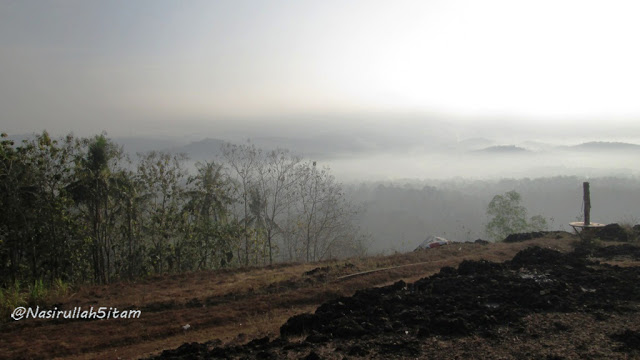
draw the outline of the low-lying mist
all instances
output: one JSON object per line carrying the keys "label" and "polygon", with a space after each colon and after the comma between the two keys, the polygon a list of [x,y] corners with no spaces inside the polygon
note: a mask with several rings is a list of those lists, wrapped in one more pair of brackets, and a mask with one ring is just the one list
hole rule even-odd
{"label": "low-lying mist", "polygon": [[[522,205],[528,209],[528,216],[540,215],[547,219],[549,230],[571,230],[568,223],[582,218],[582,182],[590,181],[592,191],[592,221],[601,223],[624,222],[631,224],[640,223],[640,169],[637,162],[640,146],[631,143],[609,142],[591,142],[563,144],[528,141],[502,143],[482,137],[453,141],[442,138],[418,144],[409,141],[401,147],[397,141],[386,141],[370,137],[351,142],[347,136],[332,138],[324,135],[311,138],[255,138],[250,141],[263,150],[286,148],[308,160],[317,161],[319,168],[328,167],[338,182],[344,184],[346,193],[359,208],[358,226],[371,236],[370,253],[412,250],[429,235],[443,236],[451,240],[462,241],[488,238],[485,232],[487,206],[494,196],[513,190],[522,195]],[[136,152],[155,150],[185,153],[191,158],[185,164],[187,170],[192,174],[198,161],[214,161],[222,163],[221,148],[225,140],[208,138],[186,144],[171,139],[163,141],[140,137],[127,139],[115,139],[134,160],[131,166],[135,169]],[[21,137],[13,137],[19,143]]]}
{"label": "low-lying mist", "polygon": [[[320,167],[328,167],[337,180],[345,185],[354,203],[362,204],[358,222],[363,231],[371,235],[370,253],[412,250],[430,234],[458,241],[471,241],[479,238],[486,239],[485,225],[489,220],[486,214],[487,206],[494,196],[513,190],[522,195],[522,205],[528,209],[528,216],[540,215],[547,219],[549,229],[570,231],[569,222],[582,219],[582,181],[590,181],[592,188],[592,220],[601,223],[621,222],[640,223],[640,169],[637,163],[640,146],[631,143],[611,142],[573,142],[569,144],[528,141],[504,143],[481,137],[455,141],[443,138],[433,138],[420,144],[408,140],[402,147],[400,142],[362,136],[355,140],[346,136],[331,137],[325,135],[307,138],[265,137],[251,139],[251,143],[263,149],[286,148],[318,163]],[[190,164],[207,159],[219,159],[219,149],[224,140],[207,139],[172,149],[172,151],[186,152],[191,158]]]}
{"label": "low-lying mist", "polygon": [[455,152],[423,152],[360,154],[330,159],[325,162],[334,172],[338,178],[346,182],[398,180],[407,179],[432,179],[441,180],[454,178],[477,179],[528,178],[575,175],[584,177],[605,176],[634,176],[640,174],[637,163],[639,152],[611,151],[604,152],[592,151],[565,151],[561,150],[536,152],[526,151],[502,153],[497,151]]}

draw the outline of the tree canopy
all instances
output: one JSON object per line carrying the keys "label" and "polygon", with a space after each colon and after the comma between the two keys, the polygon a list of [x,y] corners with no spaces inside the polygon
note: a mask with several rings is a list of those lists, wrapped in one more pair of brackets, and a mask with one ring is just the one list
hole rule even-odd
{"label": "tree canopy", "polygon": [[3,133],[0,146],[0,287],[12,286],[16,282],[53,281],[106,283],[122,279],[134,279],[152,274],[170,273],[244,265],[262,265],[280,261],[310,261],[363,253],[363,243],[359,232],[352,222],[356,209],[345,196],[341,186],[326,169],[319,169],[284,150],[265,152],[252,145],[226,145],[223,158],[196,164],[190,174],[187,156],[163,152],[140,153],[134,162],[124,155],[123,150],[103,134],[88,138],[77,138],[72,135],[53,140],[46,131],[20,143],[16,144]]}
{"label": "tree canopy", "polygon": [[521,203],[522,199],[520,194],[514,190],[501,195],[494,196],[487,208],[487,215],[492,218],[486,225],[486,231],[489,237],[497,241],[502,240],[511,234],[529,231],[539,231],[548,229],[546,219],[539,215],[534,216],[529,220],[527,220],[527,209]]}

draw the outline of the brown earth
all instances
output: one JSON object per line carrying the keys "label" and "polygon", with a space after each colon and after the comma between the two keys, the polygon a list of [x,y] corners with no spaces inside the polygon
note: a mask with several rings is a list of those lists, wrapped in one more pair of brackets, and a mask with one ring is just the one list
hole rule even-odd
{"label": "brown earth", "polygon": [[[289,264],[270,267],[206,272],[150,278],[144,281],[81,288],[55,305],[58,309],[85,308],[102,306],[142,310],[140,319],[76,320],[25,320],[0,323],[0,358],[137,358],[151,356],[180,346],[187,358],[192,358],[194,348],[210,357],[213,350],[221,355],[240,358],[262,356],[295,358],[394,357],[447,357],[482,358],[485,350],[499,358],[511,358],[515,348],[521,354],[544,354],[577,358],[577,354],[610,357],[628,357],[638,334],[636,306],[632,299],[622,307],[595,309],[597,316],[583,311],[561,312],[552,307],[523,312],[516,308],[511,314],[498,307],[487,325],[477,319],[471,321],[462,316],[452,319],[441,314],[432,327],[422,326],[422,336],[416,337],[421,328],[418,322],[404,329],[401,322],[381,316],[366,326],[356,323],[338,327],[327,317],[299,333],[280,338],[280,327],[297,314],[314,312],[322,303],[327,314],[335,314],[337,304],[354,295],[374,298],[373,293],[355,291],[391,284],[389,292],[402,291],[410,283],[437,273],[460,276],[458,266],[465,260],[484,260],[501,262],[512,259],[520,250],[533,246],[568,253],[577,239],[569,233],[553,233],[541,238],[508,244],[455,244],[413,253],[310,264]],[[612,251],[600,254],[593,250],[580,255],[606,257],[607,261],[634,266],[634,259],[628,258],[629,248],[619,252]],[[502,263],[496,270],[487,264],[487,269],[499,271],[505,279],[515,270]],[[555,351],[568,332],[575,341],[561,345],[562,351]],[[428,332],[430,328],[455,329],[454,333]],[[404,317],[417,319],[431,315],[404,313]],[[466,261],[463,265],[476,271],[479,263]],[[492,298],[483,305],[483,310],[491,310],[494,303]],[[345,337],[334,336],[338,328],[347,329]],[[502,313],[517,323],[504,325]],[[584,293],[590,294],[595,285],[591,284]],[[616,353],[615,346],[629,351]],[[488,281],[496,274],[486,273]],[[370,332],[361,335],[360,327]],[[592,331],[597,326],[607,330]],[[521,282],[533,281],[525,276]],[[599,343],[607,350],[598,350]],[[360,276],[346,276],[363,272]],[[164,355],[172,357],[171,350]],[[181,327],[191,325],[186,331]]]}

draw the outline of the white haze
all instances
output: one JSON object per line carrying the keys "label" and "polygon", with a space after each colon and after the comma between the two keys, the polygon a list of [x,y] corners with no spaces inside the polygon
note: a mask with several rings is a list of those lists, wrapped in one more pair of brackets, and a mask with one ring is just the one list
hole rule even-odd
{"label": "white haze", "polygon": [[638,153],[632,154],[619,153],[615,155],[591,153],[584,154],[548,153],[518,155],[456,154],[426,154],[409,153],[405,154],[385,154],[356,156],[342,159],[333,159],[326,162],[338,178],[346,182],[377,181],[400,181],[410,179],[428,179],[441,180],[453,178],[497,180],[501,178],[531,178],[574,175],[586,178],[604,176],[640,176],[638,165]]}

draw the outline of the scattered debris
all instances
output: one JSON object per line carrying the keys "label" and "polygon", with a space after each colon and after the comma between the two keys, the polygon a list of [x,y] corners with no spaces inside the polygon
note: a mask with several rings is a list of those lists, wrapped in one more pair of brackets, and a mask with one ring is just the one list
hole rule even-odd
{"label": "scattered debris", "polygon": [[426,240],[421,243],[414,251],[433,248],[449,244],[451,242],[450,241],[442,237],[438,237],[431,235],[426,238]]}

